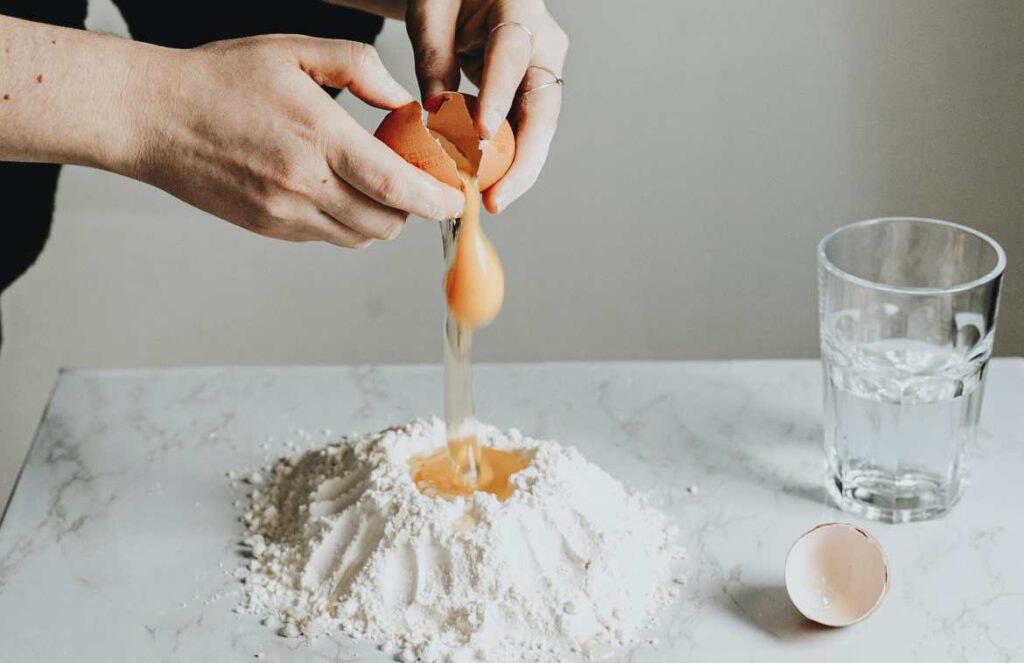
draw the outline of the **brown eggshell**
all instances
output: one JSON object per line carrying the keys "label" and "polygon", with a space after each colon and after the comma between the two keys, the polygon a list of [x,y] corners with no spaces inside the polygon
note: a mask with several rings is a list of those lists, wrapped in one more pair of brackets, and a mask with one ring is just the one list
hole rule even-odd
{"label": "brown eggshell", "polygon": [[514,136],[507,119],[502,122],[494,138],[488,141],[481,141],[475,130],[471,113],[476,103],[476,97],[455,92],[445,92],[430,100],[430,107],[437,110],[429,113],[427,124],[423,124],[423,109],[418,102],[412,102],[390,112],[384,119],[374,135],[409,162],[451,186],[461,188],[457,167],[469,167],[470,172],[476,171],[479,190],[484,191],[500,179],[509,170],[515,154]]}
{"label": "brown eggshell", "polygon": [[423,122],[423,108],[418,102],[413,101],[390,112],[380,124],[374,135],[410,163],[418,167],[443,182],[459,190],[462,186],[455,163],[430,133]]}
{"label": "brown eggshell", "polygon": [[481,141],[473,123],[472,113],[477,101],[476,97],[455,92],[445,92],[431,100],[431,107],[437,109],[428,116],[427,127],[448,139],[472,163],[476,165],[479,190],[484,191],[498,181],[510,169],[515,153],[515,144],[513,132],[507,120],[503,120],[495,136],[490,141]]}

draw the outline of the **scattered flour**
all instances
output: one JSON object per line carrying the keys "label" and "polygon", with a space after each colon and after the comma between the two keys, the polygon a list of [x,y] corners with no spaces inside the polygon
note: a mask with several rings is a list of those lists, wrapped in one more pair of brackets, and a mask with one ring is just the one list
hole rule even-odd
{"label": "scattered flour", "polygon": [[639,640],[659,609],[679,592],[673,571],[684,551],[673,544],[677,533],[664,516],[571,448],[481,426],[480,442],[499,449],[518,449],[533,457],[528,467],[512,477],[514,492],[504,503],[485,493],[449,500],[422,495],[410,479],[408,459],[444,445],[445,425],[434,418],[355,438],[286,458],[249,475],[253,496],[245,520],[252,559],[238,571],[245,586],[242,608],[283,624],[280,635],[313,637],[334,628],[356,638],[374,640],[399,660],[429,662],[563,660],[566,649],[597,658]]}

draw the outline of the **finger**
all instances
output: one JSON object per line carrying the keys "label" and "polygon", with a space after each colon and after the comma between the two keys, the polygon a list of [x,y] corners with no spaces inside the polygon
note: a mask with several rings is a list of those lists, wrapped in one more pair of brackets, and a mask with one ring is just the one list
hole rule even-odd
{"label": "finger", "polygon": [[487,41],[480,87],[479,102],[476,109],[474,120],[477,131],[483,139],[489,139],[494,136],[503,119],[507,116],[532,56],[533,50],[533,40],[530,33],[511,21],[491,33]]}
{"label": "finger", "polygon": [[405,224],[407,217],[406,213],[383,205],[369,198],[346,183],[332,175],[321,190],[318,203],[321,210],[337,223],[365,237],[383,240],[393,239],[399,235]]}
{"label": "finger", "polygon": [[462,73],[466,78],[479,88],[483,67],[483,59],[479,55],[465,54],[467,55],[459,54],[459,62]]}
{"label": "finger", "polygon": [[363,235],[340,223],[329,215],[321,211],[316,217],[309,221],[314,226],[321,240],[340,247],[360,249],[368,246],[374,242],[374,238]]}
{"label": "finger", "polygon": [[267,236],[290,241],[326,241],[335,245],[348,248],[361,248],[372,243],[373,238],[366,236],[339,222],[315,207],[306,198],[289,205],[285,212],[276,216],[263,228],[255,231]]}
{"label": "finger", "polygon": [[368,133],[349,116],[342,112],[333,128],[334,138],[328,151],[328,158],[333,171],[343,180],[370,198],[384,205],[429,219],[442,220],[459,217],[465,201],[462,192],[441,182],[405,161],[382,142]]}
{"label": "finger", "polygon": [[417,77],[421,93],[421,98],[425,101],[442,92],[457,90],[460,78],[459,63],[456,54],[456,35],[459,3],[452,0],[414,0],[410,4],[406,19],[407,31],[413,46]]}
{"label": "finger", "polygon": [[355,41],[312,38],[297,38],[296,54],[300,65],[318,84],[339,88],[347,88],[358,98],[378,108],[393,109],[412,101],[414,97],[393,78],[382,62],[376,50],[372,46]]}
{"label": "finger", "polygon": [[[516,151],[513,163],[503,178],[485,192],[484,202],[490,213],[498,213],[529,189],[536,181],[546,160],[549,148],[555,133],[561,106],[561,86],[555,85],[539,89],[521,98],[516,139]],[[537,85],[542,83],[531,80],[528,85]]]}

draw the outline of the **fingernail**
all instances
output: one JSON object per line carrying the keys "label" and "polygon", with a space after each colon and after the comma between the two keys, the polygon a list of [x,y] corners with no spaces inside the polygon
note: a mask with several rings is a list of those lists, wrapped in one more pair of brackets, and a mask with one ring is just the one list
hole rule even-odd
{"label": "fingernail", "polygon": [[405,105],[415,101],[415,97],[407,90],[402,86],[396,83],[392,90],[398,104],[401,105]]}
{"label": "fingernail", "polygon": [[394,104],[403,105],[415,99],[408,90],[393,78],[390,78],[383,81],[383,84],[386,89],[386,93],[393,98]]}

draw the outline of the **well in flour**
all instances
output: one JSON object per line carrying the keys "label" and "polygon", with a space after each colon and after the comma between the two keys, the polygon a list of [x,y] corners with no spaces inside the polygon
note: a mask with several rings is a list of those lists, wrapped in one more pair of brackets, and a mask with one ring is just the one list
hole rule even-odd
{"label": "well in flour", "polygon": [[[409,460],[411,479],[420,491],[429,496],[447,498],[471,495],[475,490],[492,494],[500,500],[508,499],[512,492],[511,477],[528,465],[532,453],[527,450],[501,450],[476,444],[475,435],[471,443],[464,443],[460,440],[448,440],[448,447],[414,457]],[[475,455],[473,464],[476,486],[469,485],[461,469],[469,464],[461,457]]]}
{"label": "well in flour", "polygon": [[509,477],[507,500],[485,491],[443,499],[422,493],[409,468],[446,444],[445,425],[437,419],[417,421],[285,458],[259,472],[263,483],[254,487],[245,520],[252,557],[241,572],[245,586],[244,609],[282,622],[282,634],[311,637],[335,629],[357,638],[378,641],[388,651],[400,652],[402,660],[441,661],[486,661],[563,660],[566,650],[598,655],[637,642],[660,609],[675,596],[674,571],[683,551],[675,545],[675,529],[640,495],[631,492],[572,448],[480,425],[480,443],[524,460],[526,466]]}

